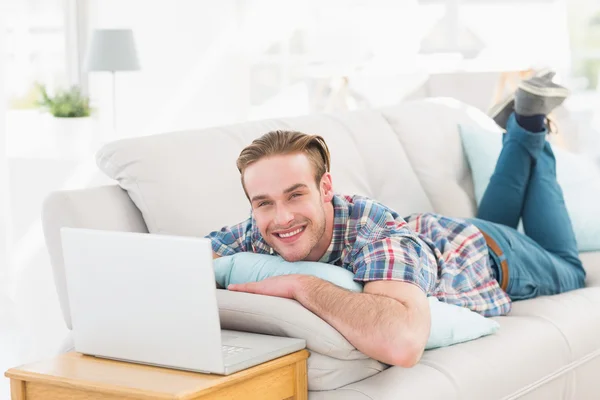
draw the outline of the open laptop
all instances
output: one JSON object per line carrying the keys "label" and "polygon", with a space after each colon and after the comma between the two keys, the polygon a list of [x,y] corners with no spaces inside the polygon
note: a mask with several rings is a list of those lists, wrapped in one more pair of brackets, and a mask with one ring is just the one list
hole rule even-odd
{"label": "open laptop", "polygon": [[293,352],[305,347],[305,340],[221,330],[217,303],[211,244],[209,239],[151,234],[68,228],[62,228],[61,233],[68,294],[72,320],[75,350],[88,355],[200,372],[227,375]]}

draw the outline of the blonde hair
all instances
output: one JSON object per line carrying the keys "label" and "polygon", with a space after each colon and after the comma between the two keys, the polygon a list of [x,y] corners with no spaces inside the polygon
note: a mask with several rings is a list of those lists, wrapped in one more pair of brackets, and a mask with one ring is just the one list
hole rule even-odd
{"label": "blonde hair", "polygon": [[330,171],[330,153],[327,145],[325,141],[321,136],[315,135],[310,135],[295,131],[276,130],[267,133],[256,139],[249,145],[241,151],[236,163],[241,176],[242,185],[247,197],[248,195],[244,183],[244,172],[247,167],[263,158],[279,155],[285,155],[299,153],[305,154],[313,166],[315,181],[318,187],[322,177],[325,173]]}

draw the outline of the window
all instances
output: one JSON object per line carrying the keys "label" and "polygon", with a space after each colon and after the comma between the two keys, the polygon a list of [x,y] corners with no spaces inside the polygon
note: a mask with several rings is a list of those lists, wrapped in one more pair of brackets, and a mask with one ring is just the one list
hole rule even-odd
{"label": "window", "polygon": [[581,82],[582,89],[588,89],[593,90],[598,88],[600,69],[600,2],[596,0],[571,0],[568,2],[569,8],[569,28],[572,48],[573,74],[576,77],[581,78]]}
{"label": "window", "polygon": [[9,0],[6,10],[5,18],[6,36],[6,91],[9,109],[21,109],[34,108],[37,99],[36,82],[47,85],[50,89],[67,85],[69,81],[68,76],[68,52],[66,44],[66,8],[68,4],[68,0]]}

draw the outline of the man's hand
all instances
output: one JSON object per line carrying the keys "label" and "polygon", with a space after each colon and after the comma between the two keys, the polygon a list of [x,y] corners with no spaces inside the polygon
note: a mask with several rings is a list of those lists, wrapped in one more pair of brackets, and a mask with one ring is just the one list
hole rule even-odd
{"label": "man's hand", "polygon": [[277,276],[265,279],[261,281],[242,284],[230,284],[227,289],[233,291],[237,291],[285,298],[294,299],[299,287],[306,276],[304,275],[293,274],[289,275]]}

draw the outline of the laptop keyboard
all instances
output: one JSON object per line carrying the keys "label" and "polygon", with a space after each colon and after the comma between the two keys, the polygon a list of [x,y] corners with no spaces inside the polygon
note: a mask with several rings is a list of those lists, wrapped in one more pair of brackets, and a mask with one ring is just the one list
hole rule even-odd
{"label": "laptop keyboard", "polygon": [[235,355],[246,351],[249,350],[248,348],[232,346],[222,345],[222,355],[226,357],[229,356]]}

